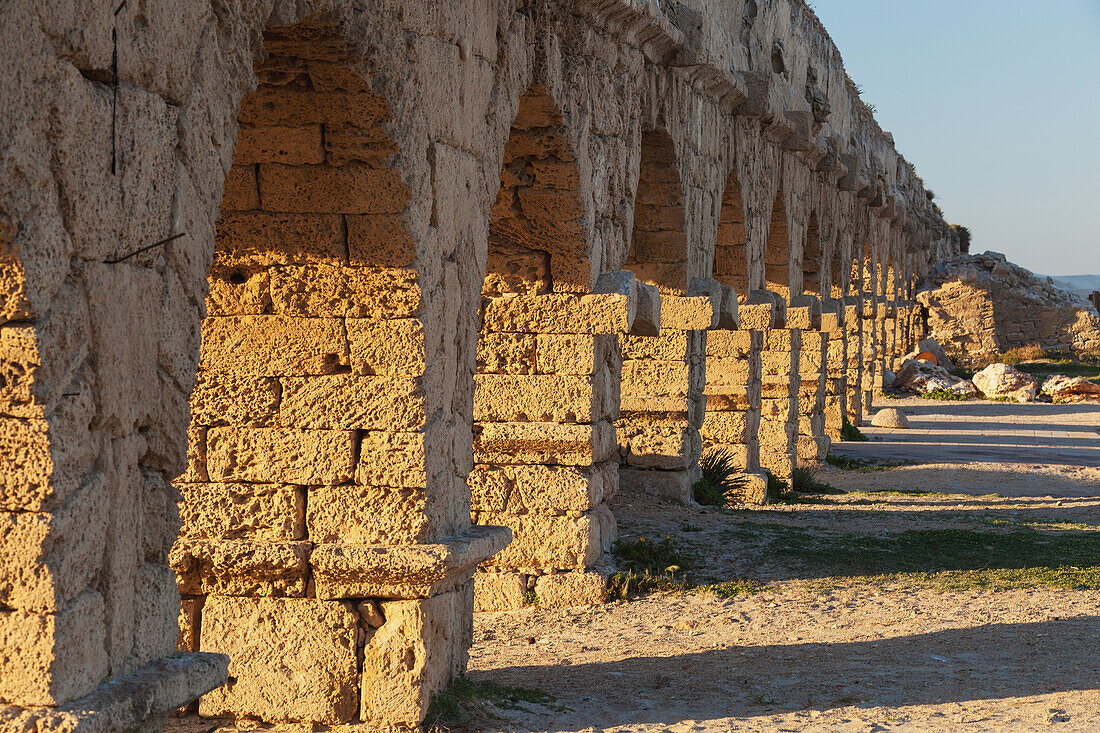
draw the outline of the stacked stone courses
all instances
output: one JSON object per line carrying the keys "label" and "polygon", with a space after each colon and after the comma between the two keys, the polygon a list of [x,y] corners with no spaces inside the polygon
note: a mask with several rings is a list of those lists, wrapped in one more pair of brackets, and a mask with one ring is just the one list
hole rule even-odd
{"label": "stacked stone courses", "polygon": [[887,366],[925,334],[913,284],[960,248],[923,184],[861,101],[826,30],[802,0],[664,3],[653,0],[494,0],[423,3],[400,0],[259,0],[247,3],[81,3],[50,13],[31,0],[15,0],[0,10],[0,41],[13,68],[0,84],[0,516],[0,729],[154,731],[178,708],[207,719],[409,730],[421,724],[432,695],[465,669],[474,611],[595,603],[603,599],[616,525],[607,501],[619,490],[653,492],[690,506],[705,450],[728,449],[756,482],[743,499],[762,499],[763,467],[783,476],[824,456],[846,418],[859,425]]}

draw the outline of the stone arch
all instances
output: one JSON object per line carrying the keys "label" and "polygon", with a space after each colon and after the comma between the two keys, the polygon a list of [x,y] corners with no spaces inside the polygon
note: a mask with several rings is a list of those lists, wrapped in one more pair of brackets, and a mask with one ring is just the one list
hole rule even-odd
{"label": "stone arch", "polygon": [[634,273],[639,280],[655,286],[663,293],[674,295],[686,295],[688,284],[687,240],[683,194],[674,141],[665,131],[652,130],[642,133],[639,176],[634,209],[634,225],[631,243],[624,268]]}
{"label": "stone arch", "polygon": [[749,256],[743,199],[737,177],[737,173],[735,169],[728,176],[720,204],[719,221],[714,259],[714,276],[721,284],[732,286],[740,298],[749,293]]}
{"label": "stone arch", "polygon": [[[186,649],[228,653],[232,683],[203,697],[199,715],[324,724],[418,725],[434,692],[465,667],[473,591],[471,558],[464,569],[425,559],[424,544],[440,557],[469,547],[470,519],[463,486],[454,478],[443,385],[432,383],[427,360],[446,357],[445,345],[430,343],[439,318],[422,287],[414,241],[404,223],[411,194],[395,165],[399,148],[387,133],[389,106],[372,87],[336,24],[327,16],[312,16],[296,24],[267,28],[262,37],[268,57],[256,67],[258,86],[241,101],[236,144],[218,218],[196,386],[192,392],[188,469],[177,479],[182,527],[170,558],[183,599],[181,642]],[[298,665],[307,668],[305,681],[284,674]],[[424,642],[430,627],[451,629]]]}
{"label": "stone arch", "polygon": [[786,209],[782,190],[779,190],[774,200],[764,254],[764,272],[765,288],[779,295],[789,302],[790,294],[790,258],[791,252]]}
{"label": "stone arch", "polygon": [[583,235],[584,208],[580,195],[580,178],[576,156],[561,114],[548,89],[536,83],[523,94],[505,146],[500,187],[493,207],[490,225],[488,274],[503,281],[485,284],[497,293],[522,292],[533,295],[549,292],[586,292],[590,285],[589,251]]}
{"label": "stone arch", "polygon": [[523,607],[529,590],[535,592],[544,606],[600,602],[606,581],[599,572],[588,572],[602,561],[614,535],[614,520],[605,502],[618,485],[612,422],[617,393],[618,351],[614,335],[594,334],[580,317],[553,318],[546,310],[566,303],[564,293],[587,290],[589,277],[588,250],[582,232],[583,203],[576,155],[555,101],[545,87],[535,83],[522,95],[503,153],[499,187],[489,226],[487,265],[481,293],[474,405],[474,467],[469,476],[473,520],[479,524],[510,526],[515,536],[512,546],[486,564],[477,579],[477,609],[504,610]]}
{"label": "stone arch", "polygon": [[818,217],[816,211],[811,213],[807,226],[803,256],[803,282],[804,292],[814,295],[821,295],[821,278],[823,251]]}

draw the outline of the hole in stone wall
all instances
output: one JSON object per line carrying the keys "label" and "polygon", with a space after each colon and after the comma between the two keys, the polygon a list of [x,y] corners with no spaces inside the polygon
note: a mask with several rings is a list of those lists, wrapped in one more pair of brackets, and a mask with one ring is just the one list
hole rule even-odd
{"label": "hole in stone wall", "polygon": [[771,57],[771,63],[773,72],[777,74],[785,74],[787,70],[784,57],[784,49],[781,41],[776,40],[773,45]]}

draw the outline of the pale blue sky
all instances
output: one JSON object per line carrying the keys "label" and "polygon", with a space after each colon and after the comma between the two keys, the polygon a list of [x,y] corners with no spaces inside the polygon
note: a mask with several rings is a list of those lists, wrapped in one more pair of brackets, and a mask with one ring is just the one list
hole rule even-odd
{"label": "pale blue sky", "polygon": [[880,125],[893,132],[899,150],[915,165],[950,222],[967,225],[973,232],[972,252],[1001,251],[1015,262],[1045,275],[1100,274],[1100,0],[815,0],[812,5],[842,52],[848,73],[863,90],[863,99],[876,107]]}

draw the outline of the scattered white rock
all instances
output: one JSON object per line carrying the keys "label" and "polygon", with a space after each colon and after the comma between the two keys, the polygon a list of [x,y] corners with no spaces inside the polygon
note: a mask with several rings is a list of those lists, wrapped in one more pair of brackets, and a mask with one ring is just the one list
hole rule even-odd
{"label": "scattered white rock", "polygon": [[903,391],[914,394],[925,395],[932,392],[949,390],[963,380],[951,374],[944,368],[923,360],[909,359],[903,361],[897,372],[894,387]]}
{"label": "scattered white rock", "polygon": [[1075,402],[1100,401],[1100,386],[1082,377],[1067,377],[1063,375],[1052,375],[1042,385],[1042,393],[1050,396],[1054,401],[1063,402]]}
{"label": "scattered white rock", "polygon": [[988,398],[1010,398],[1022,403],[1034,401],[1036,396],[1038,385],[1037,380],[1033,377],[1005,364],[992,364],[973,376],[973,382],[977,389]]}
{"label": "scattered white rock", "polygon": [[899,429],[908,429],[910,426],[908,419],[899,409],[893,408],[885,408],[877,412],[872,419],[872,425],[876,427]]}

